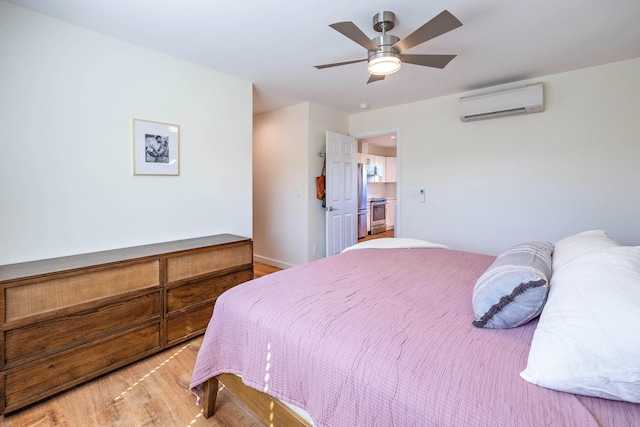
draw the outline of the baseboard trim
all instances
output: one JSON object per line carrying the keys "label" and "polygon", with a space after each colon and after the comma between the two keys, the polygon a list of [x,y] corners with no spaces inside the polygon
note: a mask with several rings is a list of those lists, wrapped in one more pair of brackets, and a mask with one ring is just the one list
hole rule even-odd
{"label": "baseboard trim", "polygon": [[259,262],[266,264],[284,269],[295,267],[295,265],[290,264],[280,261],[254,254],[253,258],[255,263],[256,261]]}

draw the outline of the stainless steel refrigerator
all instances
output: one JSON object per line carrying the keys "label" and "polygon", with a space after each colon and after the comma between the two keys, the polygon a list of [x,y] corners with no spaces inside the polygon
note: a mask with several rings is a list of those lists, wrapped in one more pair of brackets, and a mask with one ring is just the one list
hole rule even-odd
{"label": "stainless steel refrigerator", "polygon": [[368,234],[367,225],[367,177],[367,171],[365,165],[359,163],[358,168],[358,236],[359,239],[366,236]]}

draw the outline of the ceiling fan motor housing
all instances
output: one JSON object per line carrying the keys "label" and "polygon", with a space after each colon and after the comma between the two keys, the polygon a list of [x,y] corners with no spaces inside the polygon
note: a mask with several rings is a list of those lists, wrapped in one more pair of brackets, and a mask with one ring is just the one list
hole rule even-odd
{"label": "ceiling fan motor housing", "polygon": [[379,49],[375,51],[371,50],[368,51],[368,59],[370,60],[379,57],[387,57],[391,56],[399,58],[400,54],[398,50],[393,47],[400,39],[396,36],[387,34],[382,35],[374,38],[371,40],[378,45]]}

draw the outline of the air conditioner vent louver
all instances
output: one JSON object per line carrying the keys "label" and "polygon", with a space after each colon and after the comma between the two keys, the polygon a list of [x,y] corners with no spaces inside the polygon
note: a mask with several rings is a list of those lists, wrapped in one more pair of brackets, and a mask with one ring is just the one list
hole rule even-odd
{"label": "air conditioner vent louver", "polygon": [[544,111],[544,96],[543,83],[537,83],[522,87],[474,96],[460,98],[459,105],[459,114],[461,121],[466,122],[485,119],[540,112]]}

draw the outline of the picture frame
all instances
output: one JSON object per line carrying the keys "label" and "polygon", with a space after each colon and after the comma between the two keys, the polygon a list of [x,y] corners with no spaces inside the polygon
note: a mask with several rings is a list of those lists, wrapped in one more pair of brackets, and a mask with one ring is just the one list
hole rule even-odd
{"label": "picture frame", "polygon": [[133,157],[134,175],[161,175],[178,176],[180,173],[180,157],[179,153],[180,145],[180,127],[176,124],[143,120],[134,118],[132,119],[133,141]]}

